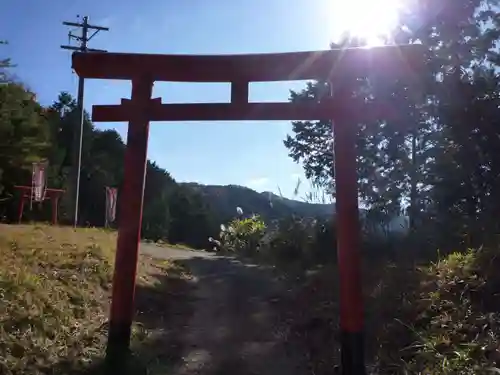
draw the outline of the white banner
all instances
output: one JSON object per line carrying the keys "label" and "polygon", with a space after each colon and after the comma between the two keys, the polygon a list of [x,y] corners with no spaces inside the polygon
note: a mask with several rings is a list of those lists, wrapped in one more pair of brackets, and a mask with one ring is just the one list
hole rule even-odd
{"label": "white banner", "polygon": [[32,199],[36,202],[41,202],[45,199],[46,183],[46,176],[47,162],[41,162],[37,163],[33,163],[32,182]]}
{"label": "white banner", "polygon": [[110,223],[115,221],[116,211],[117,192],[117,188],[107,187],[105,187],[106,195],[106,203],[105,224],[107,227]]}

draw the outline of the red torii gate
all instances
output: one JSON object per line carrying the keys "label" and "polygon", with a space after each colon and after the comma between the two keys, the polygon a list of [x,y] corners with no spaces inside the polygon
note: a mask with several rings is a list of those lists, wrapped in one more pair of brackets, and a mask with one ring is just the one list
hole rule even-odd
{"label": "red torii gate", "polygon": [[[132,99],[123,99],[120,105],[93,105],[92,120],[110,122],[129,121],[125,159],[125,169],[120,214],[107,354],[121,360],[128,351],[134,310],[134,296],[147,156],[149,121],[259,120],[335,120],[334,133],[338,251],[340,285],[342,370],[343,374],[364,374],[363,325],[363,308],[360,269],[358,199],[355,145],[355,127],[350,125],[379,114],[392,115],[390,105],[377,109],[377,113],[360,113],[350,97],[345,79],[374,73],[401,78],[414,75],[423,66],[423,48],[417,45],[399,46],[272,54],[232,55],[166,55],[111,53],[73,53],[73,67],[79,76],[86,78],[132,80]],[[313,79],[335,83],[334,95],[320,102],[298,103],[248,103],[249,82],[304,80]],[[151,98],[154,81],[201,82],[231,82],[231,103],[173,104],[161,104],[161,98]]]}

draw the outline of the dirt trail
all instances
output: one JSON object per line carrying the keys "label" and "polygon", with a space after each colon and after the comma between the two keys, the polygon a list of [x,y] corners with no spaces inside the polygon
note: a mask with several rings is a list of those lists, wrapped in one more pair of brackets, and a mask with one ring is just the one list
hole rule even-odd
{"label": "dirt trail", "polygon": [[278,310],[275,306],[286,291],[269,270],[250,264],[245,264],[233,258],[216,256],[208,253],[173,249],[158,248],[150,245],[142,245],[142,252],[151,256],[178,260],[189,268],[197,285],[193,302],[194,312],[181,338],[182,346],[183,360],[174,366],[173,375],[248,375],[252,374],[297,375],[307,373],[299,362],[301,357],[291,352],[290,346],[285,345],[285,328],[280,320]]}

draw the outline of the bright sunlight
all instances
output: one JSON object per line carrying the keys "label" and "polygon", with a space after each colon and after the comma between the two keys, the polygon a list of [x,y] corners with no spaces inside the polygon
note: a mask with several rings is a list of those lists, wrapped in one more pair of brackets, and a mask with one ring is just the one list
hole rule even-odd
{"label": "bright sunlight", "polygon": [[352,37],[358,37],[365,40],[368,46],[371,46],[383,44],[385,37],[389,36],[392,30],[397,26],[399,13],[404,0],[326,0],[329,5],[329,11],[331,15],[333,38],[337,39],[344,33],[348,33]]}

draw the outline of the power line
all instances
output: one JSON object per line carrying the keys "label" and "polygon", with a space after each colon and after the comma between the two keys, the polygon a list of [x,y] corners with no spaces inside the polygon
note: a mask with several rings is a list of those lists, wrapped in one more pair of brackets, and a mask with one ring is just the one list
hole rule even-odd
{"label": "power line", "polygon": [[[74,186],[70,194],[74,194],[74,213],[73,222],[75,228],[78,222],[78,212],[79,198],[80,178],[81,166],[82,146],[83,134],[84,112],[83,99],[84,101],[84,78],[79,76],[77,102],[80,127],[77,135],[75,132],[74,146],[73,150],[76,150],[78,144],[78,153],[73,151],[73,165],[72,170],[73,174],[71,180],[70,186],[74,185]],[[83,23],[77,22],[63,22],[63,25],[74,27],[81,30],[80,36],[73,34],[71,30],[68,34],[68,45],[72,40],[76,40],[79,44],[78,46],[66,45],[61,45],[62,49],[77,51],[85,53],[90,52],[107,52],[106,50],[94,49],[88,48],[88,42],[100,31],[109,31],[109,28],[100,26],[92,25],[88,23],[88,16],[83,16]],[[89,37],[89,31],[93,31],[93,32]]]}

